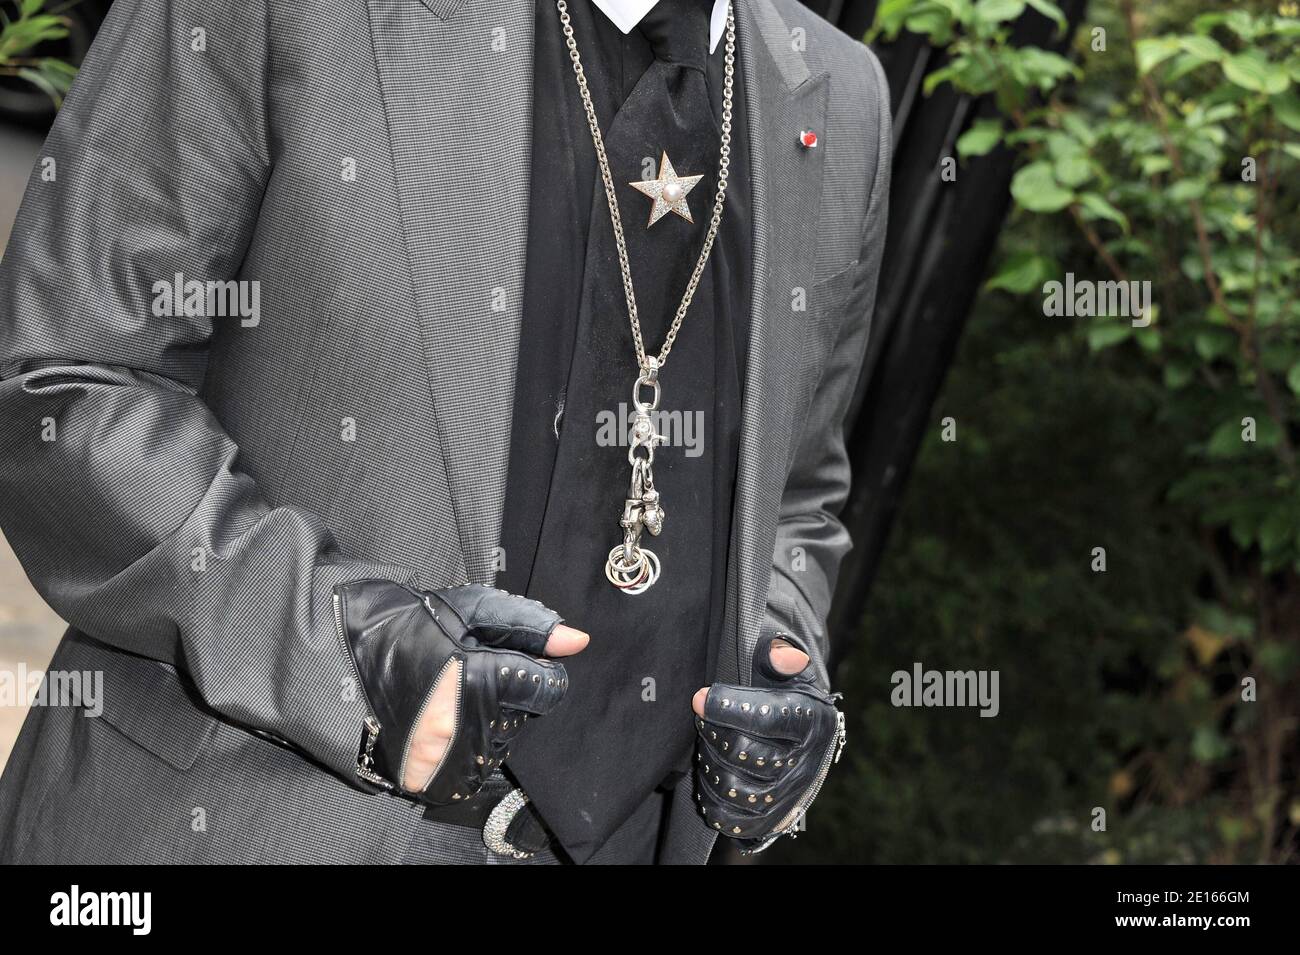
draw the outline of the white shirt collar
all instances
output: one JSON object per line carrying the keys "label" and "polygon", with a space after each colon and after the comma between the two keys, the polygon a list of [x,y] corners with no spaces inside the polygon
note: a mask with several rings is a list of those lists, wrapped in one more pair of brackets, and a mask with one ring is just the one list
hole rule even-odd
{"label": "white shirt collar", "polygon": [[[592,0],[593,4],[599,9],[625,34],[630,32],[656,4],[659,0]],[[710,21],[710,53],[715,52],[725,31],[728,0],[715,0]]]}

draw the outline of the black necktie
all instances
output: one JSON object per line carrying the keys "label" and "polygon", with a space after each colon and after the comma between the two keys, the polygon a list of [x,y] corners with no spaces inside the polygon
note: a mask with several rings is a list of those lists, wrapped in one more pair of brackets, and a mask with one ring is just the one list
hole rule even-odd
{"label": "black necktie", "polygon": [[661,62],[693,67],[703,73],[707,68],[709,24],[713,0],[660,0],[645,15],[636,28],[650,45],[655,58]]}
{"label": "black necktie", "polygon": [[[716,182],[720,130],[714,115],[707,78],[710,0],[659,0],[637,27],[648,42],[655,57],[621,107],[605,138],[619,199],[647,353],[657,353],[679,303],[706,233]],[[693,226],[672,212],[647,230],[651,201],[624,186],[629,180],[656,177],[665,151],[679,176],[705,175],[686,197],[694,222]],[[626,315],[620,274],[616,267],[605,288],[617,293],[602,302],[612,313]]]}
{"label": "black necktie", "polygon": [[[622,539],[618,521],[630,477],[626,448],[602,445],[597,426],[600,416],[627,407],[637,366],[606,197],[597,172],[589,229],[583,294],[553,476],[529,592],[593,635],[587,650],[566,660],[571,690],[560,707],[531,726],[508,764],[566,849],[579,862],[589,857],[671,774],[689,770],[694,731],[689,699],[706,677],[713,564],[713,509],[715,354],[713,273],[706,268],[663,376],[664,411],[707,415],[701,453],[688,457],[681,446],[658,448],[654,469],[668,515],[663,535],[643,540],[663,561],[663,577],[648,593],[623,595],[604,578],[605,555]],[[710,0],[660,0],[638,27],[654,54],[613,117],[598,110],[626,239],[646,352],[658,354],[697,259],[708,227],[717,179],[719,132],[707,78]],[[687,196],[694,224],[670,212],[648,229],[651,201],[627,183],[656,176],[665,151],[679,176],[704,176]],[[625,43],[624,75],[646,60],[645,43]],[[576,38],[583,55],[594,41],[578,32]],[[609,90],[592,90],[597,103],[610,102]]]}

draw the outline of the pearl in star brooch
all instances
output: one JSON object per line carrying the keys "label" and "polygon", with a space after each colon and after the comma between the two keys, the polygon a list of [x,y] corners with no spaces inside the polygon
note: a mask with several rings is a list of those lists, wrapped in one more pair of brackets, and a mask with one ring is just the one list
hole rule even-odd
{"label": "pearl in star brooch", "polygon": [[670,211],[675,213],[689,222],[694,223],[686,198],[687,194],[701,181],[703,175],[687,176],[678,176],[667,154],[663,151],[657,179],[629,182],[630,185],[653,200],[647,228],[651,227]]}

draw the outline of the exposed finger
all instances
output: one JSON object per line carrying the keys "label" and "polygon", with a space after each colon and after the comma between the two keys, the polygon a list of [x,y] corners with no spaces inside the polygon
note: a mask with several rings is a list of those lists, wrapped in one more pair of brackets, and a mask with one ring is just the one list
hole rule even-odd
{"label": "exposed finger", "polygon": [[706,686],[697,691],[692,700],[692,708],[697,717],[703,717],[705,710],[705,703],[710,688]]}
{"label": "exposed finger", "polygon": [[584,649],[590,641],[590,637],[587,633],[562,624],[555,627],[548,638],[545,647],[546,655],[552,657],[561,657],[574,655]]}
{"label": "exposed finger", "polygon": [[787,676],[794,676],[801,672],[808,666],[810,659],[808,655],[783,639],[773,639],[770,646],[769,657],[772,667],[780,673]]}

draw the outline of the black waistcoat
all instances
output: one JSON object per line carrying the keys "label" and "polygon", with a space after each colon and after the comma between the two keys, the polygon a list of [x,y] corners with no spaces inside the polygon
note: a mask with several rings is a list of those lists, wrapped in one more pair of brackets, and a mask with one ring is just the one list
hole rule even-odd
{"label": "black waistcoat", "polygon": [[[528,725],[507,764],[572,858],[583,861],[645,800],[688,770],[693,749],[692,694],[707,681],[722,626],[748,322],[752,247],[743,84],[735,77],[731,173],[722,225],[707,268],[662,376],[662,430],[671,440],[656,451],[654,471],[667,516],[662,536],[642,540],[662,558],[662,578],[644,595],[626,596],[605,580],[604,557],[623,537],[618,523],[629,478],[626,437],[636,363],[606,200],[587,124],[554,3],[537,3],[532,178],[527,269],[502,543],[505,565],[497,585],[541,600],[592,636],[587,650],[566,660],[572,689],[557,711]],[[665,148],[680,175],[705,174],[689,196],[694,226],[670,213],[638,244],[631,265],[647,352],[658,353],[706,233],[716,183],[718,148],[716,132],[704,142],[665,142],[663,129],[622,130],[644,141],[643,156],[656,162]],[[602,130],[611,137],[622,107],[655,56],[640,27],[625,36],[590,4],[569,3],[570,14]],[[645,177],[645,164],[612,169],[625,231],[645,230],[651,201],[625,183]],[[707,61],[708,96],[720,125],[725,37]]]}

